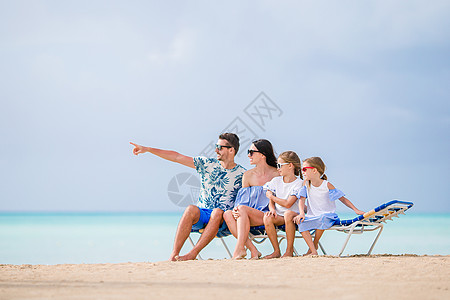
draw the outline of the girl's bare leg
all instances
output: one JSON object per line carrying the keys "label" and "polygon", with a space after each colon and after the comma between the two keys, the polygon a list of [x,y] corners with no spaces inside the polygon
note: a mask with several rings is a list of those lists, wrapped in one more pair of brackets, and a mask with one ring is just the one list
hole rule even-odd
{"label": "girl's bare leg", "polygon": [[309,251],[306,253],[306,255],[310,254],[308,253],[309,252],[314,255],[318,255],[316,248],[315,249],[314,243],[312,239],[312,237],[309,231],[305,231],[301,232],[303,238],[307,244],[309,248]]}
{"label": "girl's bare leg", "polygon": [[296,228],[293,219],[297,214],[298,213],[289,210],[285,212],[284,217],[286,236],[287,246],[285,254],[281,257],[293,257],[294,247],[295,234]]}
{"label": "girl's bare leg", "polygon": [[[318,245],[319,241],[325,230],[316,230],[315,233],[314,241],[313,241],[316,251],[318,250]],[[307,252],[305,255],[307,255],[311,254],[311,252],[309,248]]]}
{"label": "girl's bare leg", "polygon": [[323,234],[325,230],[321,230],[317,229],[315,232],[315,233],[314,241],[313,241],[316,251],[318,248],[319,241]]}
{"label": "girl's bare leg", "polygon": [[284,224],[284,218],[280,216],[268,216],[264,215],[264,222],[266,233],[272,245],[274,250],[272,254],[266,256],[263,258],[269,259],[274,258],[278,258],[282,255],[281,254],[278,241],[275,225],[280,225]]}

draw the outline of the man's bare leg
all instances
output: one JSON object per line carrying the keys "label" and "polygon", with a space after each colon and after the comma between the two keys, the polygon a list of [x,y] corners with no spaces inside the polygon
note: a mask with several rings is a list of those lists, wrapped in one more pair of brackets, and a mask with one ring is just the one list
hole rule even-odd
{"label": "man's bare leg", "polygon": [[186,255],[177,257],[177,260],[183,261],[188,260],[194,260],[203,248],[211,242],[217,234],[220,226],[223,221],[223,210],[216,208],[211,214],[210,220],[205,228],[198,241],[191,251],[189,251]]}
{"label": "man's bare leg", "polygon": [[176,234],[172,253],[169,259],[171,261],[176,261],[176,259],[187,238],[189,237],[191,231],[192,225],[198,222],[200,217],[200,210],[196,205],[191,205],[186,208],[180,221],[178,225]]}

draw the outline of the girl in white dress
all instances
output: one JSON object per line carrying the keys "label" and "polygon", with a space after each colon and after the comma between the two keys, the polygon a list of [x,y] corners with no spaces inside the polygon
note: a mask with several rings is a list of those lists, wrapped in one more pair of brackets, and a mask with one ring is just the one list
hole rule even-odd
{"label": "girl in white dress", "polygon": [[[338,218],[335,212],[336,208],[335,200],[339,199],[342,203],[353,210],[358,215],[364,214],[364,212],[356,208],[345,196],[343,192],[335,188],[331,183],[327,181],[327,176],[324,174],[325,170],[325,165],[320,157],[312,157],[304,160],[303,165],[302,172],[304,180],[304,184],[297,194],[297,198],[299,198],[299,215],[294,218],[294,222],[299,224],[298,229],[307,244],[309,249],[306,255],[310,254],[317,255],[317,251],[318,243],[325,230],[334,225]],[[315,230],[315,237],[313,242],[310,230]],[[305,217],[305,201],[307,198],[307,212]]]}
{"label": "girl in white dress", "polygon": [[280,176],[274,178],[263,187],[267,190],[266,194],[269,199],[269,211],[264,214],[264,222],[266,233],[270,240],[274,249],[273,253],[263,258],[279,258],[281,254],[275,226],[285,225],[287,245],[286,251],[283,257],[293,256],[293,247],[295,236],[295,230],[294,217],[298,215],[298,201],[296,194],[302,186],[302,176],[300,172],[301,164],[300,159],[296,153],[292,151],[287,151],[280,154],[278,158],[277,168]]}

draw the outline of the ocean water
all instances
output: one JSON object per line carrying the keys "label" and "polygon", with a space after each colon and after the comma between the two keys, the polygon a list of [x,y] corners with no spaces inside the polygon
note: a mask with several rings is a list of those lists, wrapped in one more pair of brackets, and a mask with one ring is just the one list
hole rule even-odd
{"label": "ocean water", "polygon": [[[59,264],[92,263],[151,262],[167,260],[171,252],[174,236],[181,213],[0,213],[0,264]],[[377,254],[389,254],[450,255],[450,214],[422,214],[408,213],[386,224],[379,240],[372,253]],[[362,254],[367,252],[376,233],[370,232],[362,235],[353,235],[344,253],[345,255]],[[321,241],[328,254],[335,255],[339,252],[346,237],[345,234],[333,231],[326,231]],[[228,257],[219,239],[215,239],[201,253],[204,258],[221,259]],[[264,254],[271,254],[272,248],[268,240],[256,247]],[[301,254],[307,250],[305,242],[301,239],[296,239],[295,246]],[[232,251],[235,245],[235,237],[229,236],[224,239]],[[187,240],[181,254],[190,250],[191,246]],[[349,218],[354,216],[341,214],[341,218]],[[194,241],[198,239],[199,234],[192,234]],[[280,248],[285,249],[285,241]]]}

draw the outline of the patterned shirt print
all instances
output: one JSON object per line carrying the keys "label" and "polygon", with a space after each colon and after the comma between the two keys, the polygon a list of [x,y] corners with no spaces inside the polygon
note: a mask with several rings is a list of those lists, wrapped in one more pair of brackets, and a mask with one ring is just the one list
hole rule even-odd
{"label": "patterned shirt print", "polygon": [[237,193],[242,185],[242,178],[245,168],[238,164],[233,169],[224,169],[217,159],[198,156],[193,158],[195,167],[201,178],[201,188],[197,206],[200,208],[205,208],[210,209],[219,208],[225,211],[233,208]]}

